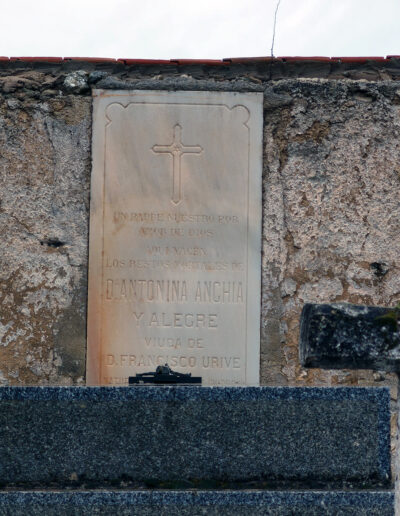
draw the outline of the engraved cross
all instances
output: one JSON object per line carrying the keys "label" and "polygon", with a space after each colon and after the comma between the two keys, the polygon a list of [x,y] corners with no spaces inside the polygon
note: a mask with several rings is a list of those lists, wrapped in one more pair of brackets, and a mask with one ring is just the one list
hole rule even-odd
{"label": "engraved cross", "polygon": [[173,129],[173,142],[169,145],[154,145],[152,148],[153,152],[168,154],[172,155],[173,161],[172,193],[171,199],[174,204],[178,204],[181,200],[181,156],[184,154],[199,154],[204,150],[200,145],[191,146],[187,146],[182,143],[182,127],[178,124],[176,124]]}

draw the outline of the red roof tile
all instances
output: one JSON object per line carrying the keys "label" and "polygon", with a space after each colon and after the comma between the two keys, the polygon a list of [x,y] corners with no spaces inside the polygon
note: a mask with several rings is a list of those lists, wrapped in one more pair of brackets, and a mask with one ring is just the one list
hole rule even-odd
{"label": "red roof tile", "polygon": [[400,59],[400,55],[390,55],[386,57],[377,56],[341,57],[311,56],[282,56],[276,57],[266,56],[225,58],[221,60],[215,59],[173,59],[169,60],[163,59],[141,59],[121,58],[117,59],[111,58],[89,57],[23,57],[12,57],[0,56],[0,61],[42,62],[55,63],[61,63],[64,61],[72,61],[92,63],[119,63],[128,66],[151,65],[169,65],[173,66],[196,65],[217,66],[233,64],[242,64],[277,62],[305,62],[309,61],[363,64],[369,61],[380,62],[384,62],[391,59]]}
{"label": "red roof tile", "polygon": [[303,57],[299,56],[279,56],[278,59],[288,62],[299,61],[313,61],[326,62],[330,62],[331,58],[330,57],[318,56],[307,56]]}
{"label": "red roof tile", "polygon": [[259,57],[246,57],[228,58],[224,58],[223,61],[226,62],[238,63],[257,62],[269,62],[278,59],[267,56],[261,56]]}
{"label": "red roof tile", "polygon": [[67,61],[89,62],[94,63],[113,62],[115,63],[117,60],[114,58],[100,58],[94,57],[96,58],[84,57],[64,57],[64,60]]}
{"label": "red roof tile", "polygon": [[145,59],[130,59],[120,58],[116,60],[128,66],[133,65],[148,65],[167,64],[174,64],[169,60]]}
{"label": "red roof tile", "polygon": [[34,62],[44,62],[55,63],[59,63],[63,61],[63,57],[10,57],[10,61]]}
{"label": "red roof tile", "polygon": [[378,62],[386,61],[386,58],[384,57],[375,56],[371,57],[366,57],[363,56],[359,57],[332,57],[331,60],[334,61],[339,61],[343,63],[364,63],[368,61],[380,61]]}
{"label": "red roof tile", "polygon": [[203,65],[209,65],[213,66],[215,65],[219,66],[223,65],[227,65],[227,62],[220,60],[204,59],[206,60],[198,59],[171,59],[172,64],[173,63],[177,63],[179,65],[194,65],[198,64]]}

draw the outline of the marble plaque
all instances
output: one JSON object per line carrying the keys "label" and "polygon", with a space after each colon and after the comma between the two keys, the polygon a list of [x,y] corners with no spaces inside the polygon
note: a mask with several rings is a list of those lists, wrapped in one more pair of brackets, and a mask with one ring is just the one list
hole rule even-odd
{"label": "marble plaque", "polygon": [[262,129],[262,93],[117,91],[95,90],[94,95],[93,128],[93,159],[90,228],[87,384],[126,385],[129,376],[154,370],[158,365],[166,363],[174,370],[202,377],[204,385],[258,385],[259,370]]}

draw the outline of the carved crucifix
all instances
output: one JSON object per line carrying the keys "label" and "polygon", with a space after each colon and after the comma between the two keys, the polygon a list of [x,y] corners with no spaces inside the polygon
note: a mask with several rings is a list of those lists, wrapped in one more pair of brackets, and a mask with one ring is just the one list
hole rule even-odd
{"label": "carved crucifix", "polygon": [[152,148],[153,152],[172,155],[173,161],[172,193],[171,200],[174,204],[179,204],[182,198],[181,191],[181,156],[184,154],[199,154],[204,150],[200,145],[187,146],[182,143],[182,127],[178,124],[176,124],[173,129],[173,142],[169,145],[154,145]]}

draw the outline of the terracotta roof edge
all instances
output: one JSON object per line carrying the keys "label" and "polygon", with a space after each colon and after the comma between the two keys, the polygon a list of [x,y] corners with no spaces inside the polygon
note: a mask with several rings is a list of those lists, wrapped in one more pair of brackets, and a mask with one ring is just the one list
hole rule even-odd
{"label": "terracotta roof edge", "polygon": [[85,62],[97,64],[106,63],[122,64],[127,66],[144,65],[169,65],[174,66],[195,65],[218,66],[225,66],[231,64],[243,64],[277,62],[306,62],[313,61],[317,62],[350,63],[365,63],[369,61],[380,62],[386,62],[392,59],[400,59],[400,55],[389,55],[385,57],[381,56],[349,56],[335,57],[319,56],[279,56],[275,57],[267,56],[243,57],[232,57],[220,59],[163,59],[119,58],[91,57],[58,57],[54,56],[46,57],[41,56],[35,57],[18,56],[14,57],[0,56],[0,62],[44,62],[52,63],[75,62]]}

